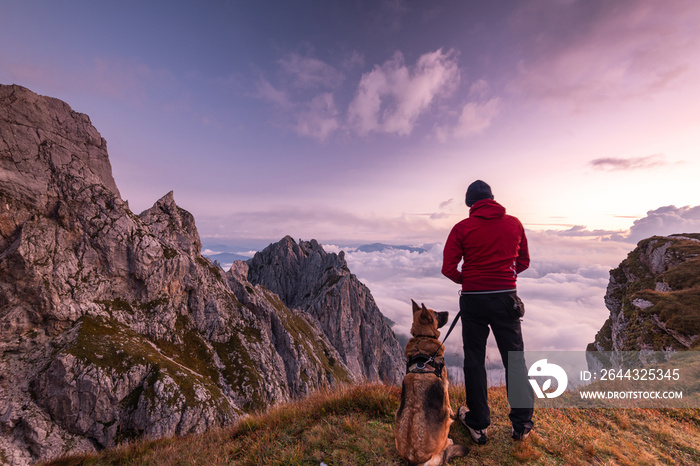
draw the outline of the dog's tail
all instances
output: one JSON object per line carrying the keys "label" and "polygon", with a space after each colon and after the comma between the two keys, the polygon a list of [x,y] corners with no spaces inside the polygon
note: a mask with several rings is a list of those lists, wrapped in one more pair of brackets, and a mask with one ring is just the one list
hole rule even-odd
{"label": "dog's tail", "polygon": [[441,464],[445,465],[452,459],[456,457],[462,457],[466,456],[469,452],[469,448],[465,446],[453,444],[449,446],[444,450],[443,455],[443,460]]}

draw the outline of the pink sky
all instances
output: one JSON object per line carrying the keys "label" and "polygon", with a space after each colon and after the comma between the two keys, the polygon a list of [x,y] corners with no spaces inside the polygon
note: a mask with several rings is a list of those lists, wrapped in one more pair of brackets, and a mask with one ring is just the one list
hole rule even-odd
{"label": "pink sky", "polygon": [[[532,238],[533,270],[521,280],[522,292],[531,299],[532,325],[549,326],[563,300],[567,315],[580,316],[579,326],[562,327],[551,339],[531,330],[541,342],[587,341],[606,311],[601,305],[607,274],[643,236],[700,230],[700,189],[700,31],[700,3],[694,0],[542,0],[493,2],[326,1],[294,2],[94,2],[79,0],[66,4],[54,2],[4,2],[0,12],[0,83],[16,83],[68,102],[74,110],[88,114],[106,140],[118,188],[137,214],[172,189],[178,204],[194,214],[202,237],[254,249],[287,235],[345,247],[372,242],[419,245],[442,243],[453,224],[468,214],[463,197],[469,182],[481,178],[491,185],[497,201],[522,220]],[[393,257],[376,259],[384,268],[366,280],[393,318],[411,298],[447,305],[453,298],[451,284],[429,267],[409,278],[416,292],[425,288],[425,298],[394,293],[404,285],[387,277],[397,276]],[[404,261],[435,261],[434,255],[401,257]],[[358,254],[355,263],[363,274],[367,268]]]}

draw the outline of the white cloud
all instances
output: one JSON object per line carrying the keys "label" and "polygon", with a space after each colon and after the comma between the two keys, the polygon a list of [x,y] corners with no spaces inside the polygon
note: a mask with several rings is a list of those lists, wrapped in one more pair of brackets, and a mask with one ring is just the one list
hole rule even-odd
{"label": "white cloud", "polygon": [[[373,133],[393,134],[403,136],[410,135],[423,117],[443,98],[452,94],[459,86],[461,78],[456,52],[439,49],[420,56],[413,65],[405,63],[404,55],[398,50],[389,60],[362,75],[345,114],[338,109],[336,102],[341,92],[340,86],[346,78],[338,69],[321,60],[292,53],[277,61],[284,78],[277,87],[263,78],[257,84],[257,96],[276,105],[289,122],[287,126],[300,135],[323,141],[339,130],[353,132],[363,136]],[[499,97],[486,98],[491,85],[485,80],[481,78],[470,85],[469,95],[473,100],[463,105],[446,102],[441,119],[452,119],[453,123],[435,127],[435,135],[441,142],[453,137],[459,138],[480,133],[490,126],[504,107]],[[350,69],[362,64],[364,58],[355,51],[341,65],[342,69]]]}
{"label": "white cloud", "polygon": [[450,94],[459,82],[460,74],[453,52],[444,52],[440,50],[422,55],[411,69],[406,65],[403,55],[399,52],[381,66],[377,66],[370,72],[362,76],[355,98],[350,104],[348,112],[348,120],[351,126],[362,135],[372,132],[394,133],[400,135],[407,135],[411,133],[420,117],[439,96]]}
{"label": "white cloud", "polygon": [[[541,278],[549,274],[563,273],[568,274],[575,274],[589,277],[595,275],[593,267],[600,266],[607,269],[615,267],[623,260],[634,245],[627,242],[607,240],[603,237],[597,237],[593,235],[569,236],[560,231],[527,231],[531,260],[530,268],[522,274],[527,277]],[[598,276],[605,276],[605,273],[598,272]]]}
{"label": "white cloud", "polygon": [[299,111],[296,115],[296,124],[294,128],[297,133],[303,136],[308,136],[321,141],[326,140],[332,133],[338,129],[340,125],[337,118],[338,112],[335,105],[333,95],[329,93],[322,93],[313,98],[312,101],[304,105],[304,110]]}
{"label": "white cloud", "polygon": [[496,97],[482,103],[470,102],[464,105],[458,122],[453,131],[454,137],[463,137],[475,134],[481,133],[490,126],[493,120],[500,112],[502,107],[501,100]]}
{"label": "white cloud", "polygon": [[275,87],[265,79],[261,79],[256,83],[257,89],[255,95],[259,98],[275,104],[283,108],[289,108],[293,106],[286,92]]}
{"label": "white cloud", "polygon": [[[291,53],[277,61],[281,77],[277,87],[262,76],[256,84],[256,97],[274,104],[277,111],[275,118],[280,125],[292,130],[298,135],[323,141],[340,128],[339,114],[332,91],[338,88],[345,79],[345,75],[334,67],[319,59]],[[362,58],[353,53],[350,59],[356,62]]]}
{"label": "white cloud", "polygon": [[318,93],[309,100],[293,101],[289,92],[278,89],[266,80],[262,78],[257,84],[257,97],[275,104],[280,112],[276,117],[286,120],[283,125],[290,128],[299,135],[323,141],[339,128],[338,113],[332,93],[326,92]]}
{"label": "white cloud", "polygon": [[665,235],[687,233],[696,233],[700,232],[700,206],[690,207],[691,206],[677,207],[671,205],[648,211],[646,217],[634,221],[633,225],[630,230],[629,239],[636,242],[643,239],[656,235]]}
{"label": "white cloud", "polygon": [[290,77],[292,85],[296,87],[316,89],[316,88],[331,89],[339,86],[345,78],[343,74],[330,65],[321,60],[311,57],[304,57],[292,52],[278,61],[284,74]]}
{"label": "white cloud", "polygon": [[339,208],[327,208],[316,205],[307,205],[303,206],[286,204],[278,205],[271,209],[244,211],[232,211],[235,207],[229,200],[217,201],[207,198],[191,204],[193,211],[201,210],[203,213],[197,216],[198,228],[208,236],[219,236],[235,238],[254,238],[276,241],[288,234],[295,238],[316,239],[326,241],[378,242],[398,241],[408,244],[427,241],[431,238],[443,238],[446,234],[444,222],[431,220],[429,215],[361,215]]}
{"label": "white cloud", "polygon": [[[631,243],[606,240],[579,227],[573,233],[586,233],[579,236],[557,231],[527,231],[531,260],[530,268],[518,277],[518,291],[525,303],[526,313],[523,323],[524,338],[527,350],[583,351],[609,316],[604,300],[610,270],[616,267],[634,247]],[[332,245],[323,245],[327,252],[339,252],[343,249],[350,269],[370,290],[381,311],[395,323],[394,332],[408,336],[411,323],[411,299],[437,310],[448,311],[452,319],[458,311],[458,285],[441,275],[443,243],[422,244],[427,251],[422,253],[399,249],[388,249],[372,253],[358,251],[353,247],[345,247],[343,242],[337,242]],[[310,232],[302,233],[300,229],[286,221],[284,215],[290,215],[306,225],[311,225],[318,238],[338,229],[337,224],[327,228],[326,222],[337,222],[341,217],[348,226],[376,234],[370,242],[382,241],[394,244],[419,245],[407,239],[391,239],[390,233],[410,229],[406,219],[391,221],[353,217],[347,218],[347,213],[337,212],[338,218],[329,220],[329,212],[307,212],[284,209],[286,213],[276,212],[258,221],[266,224],[279,226],[278,237],[291,233],[294,238],[310,238]],[[461,354],[461,324],[458,325],[447,343],[448,352]],[[500,361],[495,343],[491,336],[487,352],[492,361]],[[232,225],[250,225],[251,218],[239,218]],[[667,208],[665,214],[681,209]],[[227,233],[235,235],[240,234],[227,228]],[[439,232],[435,231],[432,237],[440,237]]]}
{"label": "white cloud", "polygon": [[363,55],[359,51],[354,50],[343,59],[341,67],[346,70],[352,70],[358,68],[363,68],[365,60]]}
{"label": "white cloud", "polygon": [[599,229],[593,230],[588,230],[586,226],[580,225],[575,225],[568,230],[558,231],[547,231],[551,234],[562,237],[582,237],[597,238],[605,240],[615,239],[622,240],[622,234],[626,232],[622,230],[603,230]]}
{"label": "white cloud", "polygon": [[439,204],[438,211],[430,214],[429,217],[432,220],[439,220],[449,218],[453,215],[447,208],[454,204],[454,198],[451,198]]}
{"label": "white cloud", "polygon": [[479,79],[471,84],[468,95],[472,100],[462,105],[457,111],[459,115],[455,124],[446,123],[435,125],[434,134],[437,140],[441,142],[445,142],[449,139],[454,138],[464,138],[481,133],[491,126],[494,120],[501,112],[503,108],[503,100],[499,97],[494,97],[488,98],[490,87],[489,83],[485,79]]}
{"label": "white cloud", "polygon": [[649,169],[665,165],[667,164],[664,154],[655,154],[643,157],[617,158],[612,157],[595,159],[590,162],[590,165],[596,168],[609,171],[628,170]]}
{"label": "white cloud", "polygon": [[[517,78],[511,84],[511,89],[524,96],[569,103],[579,107],[612,99],[641,97],[645,98],[685,81],[692,82],[692,76],[697,74],[699,40],[694,28],[700,18],[700,9],[697,2],[681,0],[664,3],[662,9],[655,0],[622,0],[614,2],[602,2],[594,6],[584,2],[569,2],[557,4],[550,2],[521,2],[512,23],[513,33],[522,37],[524,54],[519,66]],[[539,18],[539,21],[523,21],[523,18]]]}
{"label": "white cloud", "polygon": [[427,252],[420,253],[401,249],[388,249],[378,252],[346,251],[347,257],[351,257],[355,267],[351,270],[359,277],[364,277],[369,280],[385,279],[388,271],[391,271],[391,276],[397,280],[401,280],[405,278],[441,277],[440,272],[442,261],[442,244],[430,245]]}
{"label": "white cloud", "polygon": [[[442,263],[442,244],[433,244],[425,253],[411,252],[406,250],[394,249],[368,253],[346,249],[346,259],[350,269],[370,290],[381,311],[397,324],[393,330],[398,334],[409,335],[412,320],[411,299],[419,303],[424,303],[427,307],[442,311],[449,311],[452,320],[458,311],[457,303],[459,286],[442,276],[440,270]],[[460,343],[452,348],[455,352],[459,350],[461,343],[460,331],[455,330],[450,338],[450,343]]]}
{"label": "white cloud", "polygon": [[[609,271],[621,262],[633,246],[626,243],[600,241],[596,238],[569,238],[546,232],[528,232],[532,261],[530,269],[518,278],[518,290],[525,303],[526,315],[522,325],[527,350],[571,350],[584,351],[610,314],[603,302],[609,278]],[[381,311],[396,323],[395,332],[408,335],[411,323],[410,300],[413,299],[437,310],[449,311],[452,319],[458,311],[458,291],[460,287],[441,275],[443,244],[433,244],[425,254],[396,249],[370,253],[354,252],[346,248],[346,257],[350,270],[369,287]],[[461,324],[459,324],[447,342],[449,352],[461,354]],[[492,360],[500,360],[492,336],[487,350]],[[342,249],[336,246],[335,251]]]}
{"label": "white cloud", "polygon": [[523,321],[523,332],[527,350],[585,350],[586,345],[591,342],[609,315],[604,303],[604,297],[609,280],[609,271],[619,265],[633,247],[628,243],[616,241],[604,241],[594,235],[572,236],[562,236],[560,232],[537,232],[527,231],[532,262],[529,269],[520,275],[518,282],[519,293],[525,302],[527,316]]}
{"label": "white cloud", "polygon": [[473,83],[470,87],[469,95],[473,97],[483,98],[486,97],[488,91],[490,87],[487,81],[483,79],[479,79]]}

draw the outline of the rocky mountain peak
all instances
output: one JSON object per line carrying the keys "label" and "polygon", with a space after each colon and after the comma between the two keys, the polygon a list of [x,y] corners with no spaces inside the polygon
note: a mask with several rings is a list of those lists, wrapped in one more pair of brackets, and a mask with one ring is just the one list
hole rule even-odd
{"label": "rocky mountain peak", "polygon": [[[369,303],[369,292],[356,285],[359,295],[332,285],[352,281],[342,255],[326,254],[316,241],[296,243],[288,237],[279,243],[278,252],[264,255],[270,267],[242,264],[226,273],[203,256],[194,217],[176,204],[172,191],[137,216],[121,198],[113,179],[105,142],[87,118],[57,99],[40,96],[20,86],[0,86],[0,459],[11,464],[28,464],[65,453],[105,448],[134,437],[179,435],[231,424],[247,413],[323,388],[364,378],[395,382],[404,363],[392,368],[385,353],[394,351],[395,339],[376,308],[348,303]],[[249,280],[249,267],[262,276],[277,277],[286,296],[282,299],[267,288]],[[294,294],[293,284],[303,285],[309,296]],[[319,294],[344,297],[334,302],[318,299]],[[355,332],[352,342],[346,335]]]}
{"label": "rocky mountain peak", "polygon": [[151,208],[141,213],[139,217],[143,222],[149,226],[156,236],[171,247],[184,250],[191,254],[195,254],[202,250],[202,244],[195,225],[195,219],[189,212],[177,206],[174,200],[174,195],[172,190],[170,192],[157,201]]}
{"label": "rocky mountain peak", "polygon": [[638,351],[642,350],[665,351],[697,350],[700,346],[700,259],[700,234],[681,234],[666,236],[656,236],[640,241],[637,246],[619,266],[610,272],[610,280],[605,297],[605,303],[610,312],[610,316],[596,336],[595,341],[588,345],[588,351]]}
{"label": "rocky mountain peak", "polygon": [[116,196],[120,195],[112,175],[111,165],[107,155],[106,142],[92,125],[88,116],[74,111],[65,103],[59,100],[38,95],[23,87],[16,85],[7,86],[1,85],[0,90],[0,150],[6,155],[0,159],[1,166],[0,187],[9,197],[40,209],[51,210],[53,204],[67,184],[85,185],[90,184],[99,184],[104,186]]}
{"label": "rocky mountain peak", "polygon": [[[304,304],[312,292],[311,288],[316,287],[320,284],[314,283],[306,277],[313,277],[319,272],[323,275],[324,281],[339,279],[350,274],[343,254],[327,253],[316,240],[302,241],[297,242],[289,236],[285,236],[281,241],[271,244],[264,250],[256,254],[252,261],[248,261],[250,268],[248,275],[252,282],[263,284],[279,295],[288,306],[299,307]],[[266,284],[260,281],[264,279]]]}
{"label": "rocky mountain peak", "polygon": [[247,277],[250,282],[261,285],[278,295],[288,307],[303,309],[320,322],[321,327],[339,353],[350,370],[359,377],[371,380],[381,380],[399,384],[404,373],[402,348],[377,306],[369,290],[349,270],[343,253],[326,253],[316,240],[296,242],[288,236],[277,243],[273,243],[249,260]]}

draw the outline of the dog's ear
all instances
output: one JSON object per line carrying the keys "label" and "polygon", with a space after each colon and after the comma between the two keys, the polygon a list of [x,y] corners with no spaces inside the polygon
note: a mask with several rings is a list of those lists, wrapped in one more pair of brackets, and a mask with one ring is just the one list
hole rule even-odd
{"label": "dog's ear", "polygon": [[414,300],[411,300],[412,304],[412,309],[414,314],[419,311],[421,310],[421,309]]}
{"label": "dog's ear", "polygon": [[421,321],[426,322],[431,322],[432,318],[430,314],[430,310],[422,303],[421,304],[421,310],[420,308],[421,314]]}
{"label": "dog's ear", "polygon": [[447,323],[449,319],[449,314],[446,310],[442,312],[436,312],[437,319],[437,323],[438,323],[437,327],[440,328],[446,324],[448,324]]}

